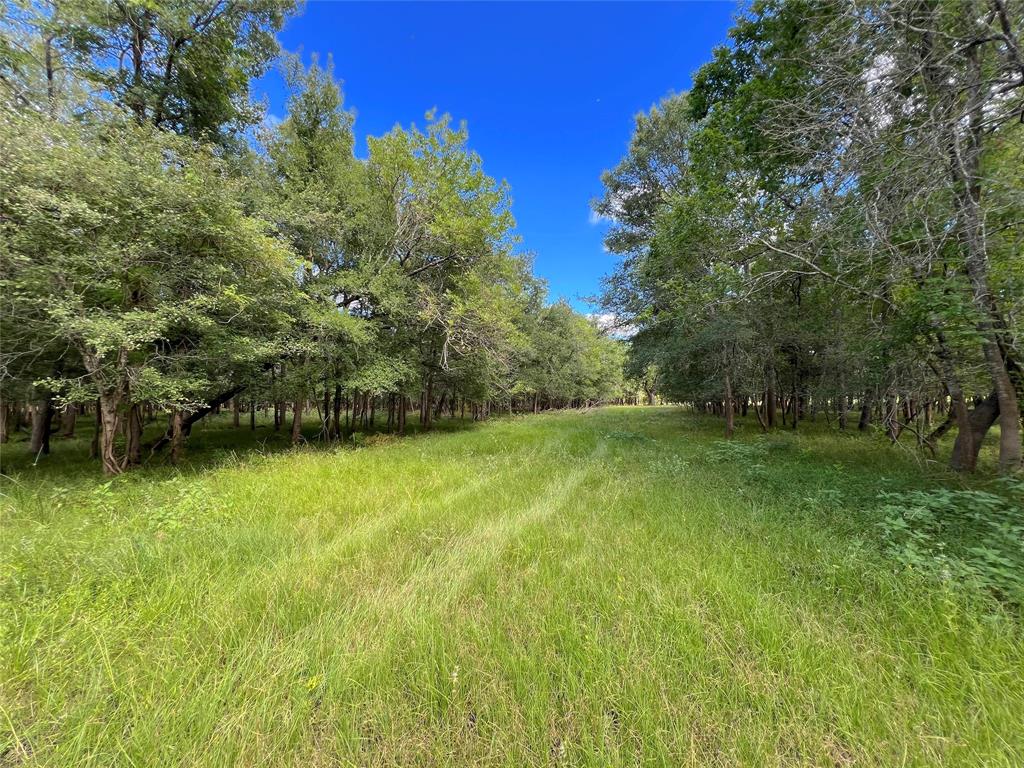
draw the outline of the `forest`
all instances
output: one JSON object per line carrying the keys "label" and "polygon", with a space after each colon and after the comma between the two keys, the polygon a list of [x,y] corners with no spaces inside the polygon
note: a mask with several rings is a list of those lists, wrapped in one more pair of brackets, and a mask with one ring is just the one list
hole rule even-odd
{"label": "forest", "polygon": [[[709,32],[713,3],[299,3],[294,0],[5,0],[0,27],[0,768],[28,766],[822,766],[1024,766],[1024,4],[1018,0],[753,0],[737,3],[717,46]],[[413,86],[418,121],[397,109],[381,131],[345,94],[392,106],[366,62],[392,44],[432,54],[411,64],[453,88],[475,114],[426,108],[435,98]],[[568,179],[615,127],[587,117],[617,110],[624,139],[578,203],[590,247],[562,241],[554,254],[535,215],[556,197],[581,192]],[[658,73],[674,50],[700,44],[695,70]],[[569,123],[574,157],[538,154]],[[526,206],[495,167],[512,170],[541,201]],[[616,52],[639,20],[650,36]],[[564,88],[584,68],[599,82]],[[314,45],[336,38],[333,56]]]}
{"label": "forest", "polygon": [[[274,409],[274,424],[301,441],[303,418],[320,422],[319,439],[330,440],[376,419],[401,434],[410,412],[426,427],[440,414],[533,411],[622,399],[623,346],[563,302],[549,303],[514,232],[508,186],[485,175],[480,157],[469,149],[467,129],[445,115],[427,114],[424,126],[399,127],[369,141],[369,157],[354,157],[352,120],[329,62],[304,68],[296,56],[282,60],[290,92],[287,120],[270,127],[248,97],[249,80],[269,67],[279,53],[274,34],[294,8],[292,2],[197,2],[142,5],[81,2],[33,4],[10,18],[2,45],[3,124],[0,133],[3,245],[2,440],[21,429],[31,429],[28,451],[47,455],[53,431],[72,436],[80,415],[96,423],[93,451],[107,475],[119,474],[164,449],[177,462],[193,423],[224,407],[244,412],[254,426],[256,409]],[[159,415],[167,421],[165,436],[143,445],[143,427]]]}
{"label": "forest", "polygon": [[[72,432],[78,415],[94,420],[103,471],[116,475],[164,447],[176,461],[194,422],[224,406],[249,413],[269,407],[298,442],[303,418],[319,420],[325,441],[376,415],[401,432],[410,411],[425,425],[444,412],[526,411],[645,397],[693,404],[723,416],[730,435],[735,412],[753,413],[765,431],[822,415],[842,429],[877,427],[934,455],[943,434],[955,434],[950,466],[972,472],[987,434],[998,424],[999,470],[1011,474],[1022,467],[1020,321],[1024,288],[1021,229],[1024,73],[1019,14],[1004,2],[922,3],[910,0],[855,8],[803,2],[758,3],[694,77],[694,86],[639,115],[627,156],[604,177],[605,193],[592,205],[611,225],[605,248],[624,259],[598,298],[623,333],[610,336],[563,303],[550,304],[515,231],[509,187],[487,176],[466,131],[444,114],[369,140],[368,157],[355,157],[352,122],[331,64],[282,59],[290,94],[287,119],[270,126],[249,97],[249,82],[279,58],[274,34],[294,8],[289,2],[171,3],[136,13],[132,6],[68,2],[13,7],[3,43],[3,371],[0,439],[30,428],[30,451],[48,453],[51,431]],[[166,436],[143,447],[142,424],[166,413]]]}
{"label": "forest", "polygon": [[1007,2],[923,2],[910,0],[878,3],[760,2],[730,30],[731,41],[695,74],[692,91],[672,96],[639,117],[628,155],[604,177],[606,192],[594,209],[614,223],[606,245],[624,260],[607,282],[602,302],[622,322],[636,329],[629,362],[634,375],[652,375],[663,398],[691,402],[722,414],[731,434],[733,413],[752,409],[763,429],[797,424],[820,413],[841,430],[879,425],[893,441],[906,440],[935,455],[937,440],[951,430],[957,436],[949,462],[955,470],[973,471],[985,436],[998,424],[999,471],[1012,474],[1021,468],[1021,404],[1024,400],[1021,335],[1024,306],[1024,63],[1021,7]]}

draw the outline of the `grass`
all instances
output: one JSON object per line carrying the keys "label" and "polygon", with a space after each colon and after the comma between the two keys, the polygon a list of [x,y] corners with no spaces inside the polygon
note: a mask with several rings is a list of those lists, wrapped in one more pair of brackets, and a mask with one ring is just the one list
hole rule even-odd
{"label": "grass", "polygon": [[7,458],[0,535],[0,766],[320,766],[634,766],[1019,766],[1024,764],[1024,633],[1020,615],[985,595],[910,573],[882,555],[873,511],[879,491],[955,484],[957,479],[870,439],[812,431],[759,438],[748,423],[732,445],[719,441],[720,424],[669,408],[624,408],[498,420],[400,440],[371,438],[367,447],[227,453],[234,432],[223,422],[196,434],[191,468],[151,467],[107,483],[62,443],[44,466]]}

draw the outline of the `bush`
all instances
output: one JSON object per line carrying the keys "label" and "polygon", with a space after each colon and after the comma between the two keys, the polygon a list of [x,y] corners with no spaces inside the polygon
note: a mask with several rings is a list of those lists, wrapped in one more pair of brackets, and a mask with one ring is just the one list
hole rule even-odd
{"label": "bush", "polygon": [[969,584],[990,591],[1003,600],[1019,606],[1024,605],[1024,511],[1020,502],[1024,495],[1024,481],[1004,480],[1006,495],[975,490],[938,490],[880,494],[881,505],[879,511],[885,516],[881,523],[886,550],[907,567],[932,574],[948,582]]}

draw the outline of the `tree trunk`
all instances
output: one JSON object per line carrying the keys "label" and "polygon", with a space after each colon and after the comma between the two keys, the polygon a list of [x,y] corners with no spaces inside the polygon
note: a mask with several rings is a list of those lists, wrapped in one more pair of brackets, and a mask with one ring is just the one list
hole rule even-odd
{"label": "tree trunk", "polygon": [[[190,436],[192,426],[208,414],[214,411],[233,397],[245,389],[244,385],[233,388],[216,396],[204,406],[182,417],[181,427],[182,437]],[[169,425],[164,434],[152,445],[151,454],[161,449],[172,440],[173,426],[172,419],[169,419]]]}
{"label": "tree trunk", "polygon": [[984,400],[977,404],[967,417],[968,428],[959,427],[957,438],[954,444],[950,465],[953,470],[971,472],[975,470],[983,439],[990,428],[999,417],[999,397],[997,393],[993,392]]}
{"label": "tree trunk", "polygon": [[895,396],[891,394],[887,394],[885,399],[884,414],[883,419],[889,439],[894,443],[898,441],[901,431],[901,427],[898,416],[898,409]]}
{"label": "tree trunk", "polygon": [[120,398],[108,392],[107,396],[101,395],[99,399],[100,436],[99,445],[99,453],[103,466],[104,473],[108,475],[119,475],[123,470],[122,462],[118,459],[115,449],[115,441],[119,425],[118,410]]}
{"label": "tree trunk", "polygon": [[330,435],[331,421],[331,392],[325,383],[323,404],[322,423],[321,431],[324,439],[328,439]]}
{"label": "tree trunk", "polygon": [[183,457],[184,445],[184,417],[182,411],[178,408],[174,408],[171,413],[170,418],[170,459],[173,464],[178,464]]}
{"label": "tree trunk", "polygon": [[342,434],[341,415],[341,411],[343,403],[342,390],[341,385],[336,385],[334,394],[333,405],[333,437],[340,438]]}
{"label": "tree trunk", "polygon": [[291,443],[294,445],[299,443],[302,439],[302,414],[304,406],[304,401],[300,399],[293,402],[293,416],[291,430]]}
{"label": "tree trunk", "polygon": [[956,423],[956,414],[951,408],[944,422],[923,438],[922,444],[931,452],[934,458],[938,442]]}
{"label": "tree trunk", "polygon": [[143,429],[141,409],[140,404],[132,404],[128,411],[126,426],[126,443],[125,466],[137,466],[141,464],[142,444],[142,433]]}
{"label": "tree trunk", "polygon": [[849,404],[849,397],[847,387],[846,376],[842,366],[840,364],[839,379],[839,391],[837,400],[838,408],[837,414],[838,418],[838,423],[840,431],[845,431],[847,427],[847,411]]}
{"label": "tree trunk", "polygon": [[871,397],[866,393],[862,401],[858,423],[858,431],[866,431],[870,425],[871,415]]}
{"label": "tree trunk", "polygon": [[762,413],[762,408],[767,409],[767,399],[765,398],[762,402],[762,406],[758,406],[755,400],[754,404],[753,402],[755,415],[762,430],[762,432],[768,432],[768,427],[766,421]]}
{"label": "tree trunk", "polygon": [[0,403],[0,444],[4,444],[9,441],[10,427],[10,418],[9,418],[11,407],[6,403]]}
{"label": "tree trunk", "polygon": [[97,397],[95,405],[94,433],[90,445],[89,459],[97,458],[100,454],[101,435],[103,427],[102,417],[101,400]]}
{"label": "tree trunk", "polygon": [[976,440],[972,420],[954,363],[953,356],[942,331],[935,331],[936,348],[935,352],[939,362],[938,372],[950,399],[950,414],[958,427],[958,435],[951,458],[951,468],[971,472],[975,466],[980,446],[980,439]]}
{"label": "tree trunk", "polygon": [[241,408],[241,402],[237,395],[233,399],[233,428],[240,428]]}
{"label": "tree trunk", "polygon": [[423,422],[425,429],[430,429],[432,424],[431,419],[431,405],[433,397],[433,384],[432,377],[428,377],[427,386],[424,396],[424,418]]}
{"label": "tree trunk", "polygon": [[42,401],[32,404],[32,427],[30,443],[30,453],[35,454],[41,453],[48,455],[50,451],[50,439],[52,416],[52,398],[48,393]]}
{"label": "tree trunk", "polygon": [[250,401],[249,415],[250,417],[250,430],[255,432],[256,428],[256,402],[254,399]]}
{"label": "tree trunk", "polygon": [[[1022,453],[1019,403],[999,341],[999,329],[1006,326],[990,287],[984,216],[981,207],[982,186],[981,181],[982,144],[985,127],[985,90],[979,46],[966,46],[967,68],[966,94],[968,119],[966,129],[960,135],[951,126],[950,163],[951,174],[958,187],[955,197],[965,254],[966,271],[972,287],[972,300],[979,314],[978,330],[982,339],[982,350],[993,384],[1000,427],[999,469],[1001,473],[1013,473],[1022,467]],[[976,407],[971,415],[971,431],[978,437],[977,428],[989,418],[990,404],[981,411]],[[964,463],[975,465],[980,442],[979,437],[974,448],[974,461]],[[948,82],[945,91],[951,91]],[[985,426],[981,438],[989,427]],[[951,92],[949,98],[956,98]]]}
{"label": "tree trunk", "polygon": [[68,403],[61,412],[61,429],[62,437],[67,438],[74,438],[77,417],[78,405]]}
{"label": "tree trunk", "polygon": [[734,414],[732,389],[730,376],[726,372],[724,381],[725,387],[725,404],[724,408],[726,424],[725,429],[725,435],[726,439],[730,439],[733,435],[734,429]]}
{"label": "tree trunk", "polygon": [[995,386],[995,391],[998,401],[1000,434],[998,467],[1001,474],[1011,474],[1022,468],[1021,417],[1018,400],[1004,360],[996,342],[986,342],[985,354]]}

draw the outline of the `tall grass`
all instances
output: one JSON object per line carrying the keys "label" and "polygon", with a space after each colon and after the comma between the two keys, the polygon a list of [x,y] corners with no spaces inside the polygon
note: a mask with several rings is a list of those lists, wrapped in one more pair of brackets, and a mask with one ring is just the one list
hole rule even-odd
{"label": "tall grass", "polygon": [[879,491],[950,485],[959,481],[900,452],[864,439],[816,432],[757,438],[749,427],[734,444],[718,441],[718,425],[670,408],[629,408],[509,419],[402,440],[375,439],[366,447],[229,454],[224,423],[198,435],[192,468],[153,467],[106,483],[83,461],[61,459],[62,444],[48,466],[7,465],[0,534],[0,765],[77,766],[104,765],[729,766],[1024,765],[1024,634],[1018,613],[985,593],[920,575],[884,556],[874,511]]}

